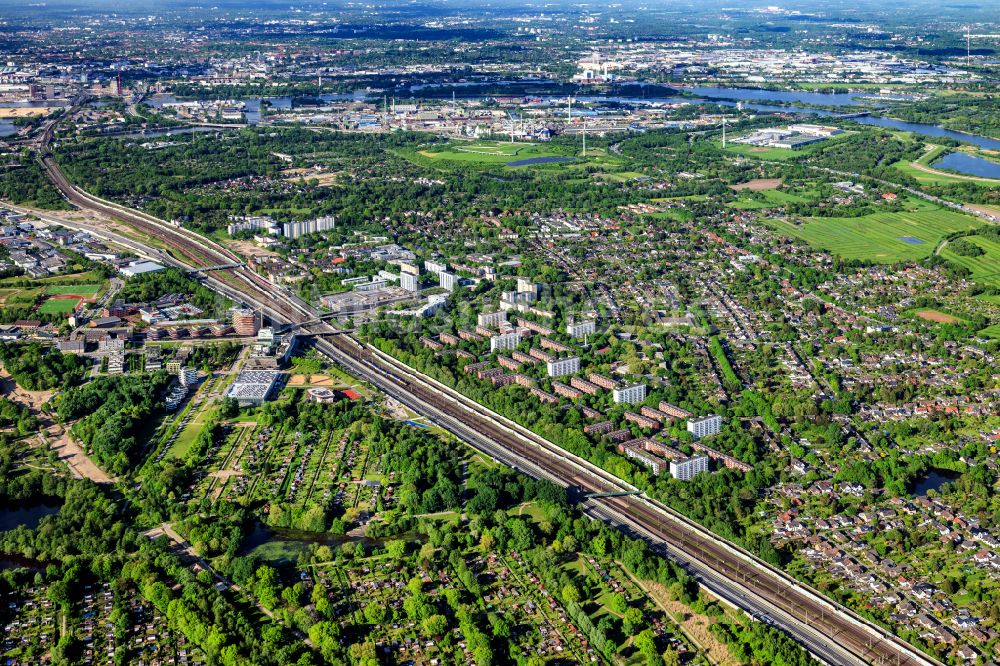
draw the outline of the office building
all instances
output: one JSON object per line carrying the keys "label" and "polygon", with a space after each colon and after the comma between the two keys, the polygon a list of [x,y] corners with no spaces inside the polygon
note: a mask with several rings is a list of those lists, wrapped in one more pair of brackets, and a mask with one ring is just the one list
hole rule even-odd
{"label": "office building", "polygon": [[569,357],[571,358],[549,360],[547,363],[547,373],[549,377],[558,377],[573,374],[579,371],[580,367],[580,359],[577,357]]}
{"label": "office building", "polygon": [[232,318],[232,324],[236,335],[243,337],[255,336],[259,329],[257,315],[253,310],[240,308],[233,311]]}
{"label": "office building", "polygon": [[700,473],[708,471],[708,464],[709,458],[706,456],[697,456],[688,458],[680,458],[670,461],[670,472],[673,478],[685,481],[689,480]]}
{"label": "office building", "polygon": [[280,375],[276,372],[259,370],[241,371],[227,393],[227,397],[235,399],[241,407],[259,406],[271,397]]}
{"label": "office building", "polygon": [[646,396],[646,385],[642,383],[613,389],[613,399],[615,403],[628,404],[633,404],[642,402]]}
{"label": "office building", "polygon": [[721,429],[722,421],[721,417],[717,415],[709,415],[704,417],[689,420],[687,424],[687,430],[693,435],[696,440],[719,433]]}

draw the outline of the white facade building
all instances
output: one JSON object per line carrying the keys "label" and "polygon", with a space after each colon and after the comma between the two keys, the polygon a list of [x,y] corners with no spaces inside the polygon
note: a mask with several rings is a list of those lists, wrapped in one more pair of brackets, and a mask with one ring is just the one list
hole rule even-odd
{"label": "white facade building", "polygon": [[180,371],[179,376],[180,384],[186,387],[197,383],[198,379],[198,373],[196,368],[190,367],[184,367]]}
{"label": "white facade building", "polygon": [[684,481],[688,481],[698,474],[704,472],[708,471],[708,456],[696,456],[689,458],[681,458],[670,461],[670,471],[673,478]]}
{"label": "white facade building", "polygon": [[547,373],[549,377],[558,377],[578,373],[580,368],[580,361],[579,357],[569,357],[571,358],[559,359],[547,362]]}
{"label": "white facade building", "polygon": [[704,417],[689,420],[687,424],[687,430],[693,435],[696,440],[705,437],[719,433],[722,425],[722,418],[718,415],[709,415]]}
{"label": "white facade building", "polygon": [[507,316],[505,311],[495,311],[497,312],[479,313],[477,317],[477,325],[488,328],[497,328],[507,322]]}
{"label": "white facade building", "polygon": [[567,334],[571,337],[578,339],[595,333],[596,329],[596,325],[594,321],[584,321],[577,323],[567,325]]}
{"label": "white facade building", "polygon": [[431,273],[440,273],[446,271],[447,267],[444,263],[430,260],[425,260],[424,265],[424,270]]}
{"label": "white facade building", "polygon": [[401,287],[405,290],[413,292],[419,291],[419,279],[418,275],[408,272],[402,272],[400,276]]}
{"label": "white facade building", "polygon": [[515,332],[491,336],[490,339],[490,348],[491,352],[502,351],[514,349],[521,343],[521,335]]}
{"label": "white facade building", "polygon": [[646,385],[642,383],[613,389],[613,400],[615,403],[628,404],[640,403],[645,400],[646,394]]}
{"label": "white facade building", "polygon": [[440,286],[450,291],[454,291],[458,283],[458,277],[456,274],[446,271],[438,272]]}

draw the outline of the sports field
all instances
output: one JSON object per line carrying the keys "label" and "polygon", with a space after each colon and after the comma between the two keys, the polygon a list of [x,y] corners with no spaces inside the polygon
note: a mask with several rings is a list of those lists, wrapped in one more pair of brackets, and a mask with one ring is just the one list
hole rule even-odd
{"label": "sports field", "polygon": [[956,231],[971,229],[979,225],[973,217],[943,209],[910,212],[879,213],[855,218],[806,218],[799,224],[776,220],[768,221],[772,226],[782,232],[801,239],[814,247],[827,250],[848,259],[860,259],[886,263],[920,259],[929,256],[943,236]]}
{"label": "sports field", "polygon": [[975,281],[981,284],[989,286],[1000,286],[1000,243],[981,236],[975,235],[966,237],[965,240],[982,248],[986,253],[977,257],[961,256],[951,251],[947,245],[941,250],[941,256],[950,262],[964,267],[970,270]]}
{"label": "sports field", "polygon": [[49,297],[38,309],[39,314],[68,314],[74,311],[77,306],[80,302],[79,298],[56,297]]}

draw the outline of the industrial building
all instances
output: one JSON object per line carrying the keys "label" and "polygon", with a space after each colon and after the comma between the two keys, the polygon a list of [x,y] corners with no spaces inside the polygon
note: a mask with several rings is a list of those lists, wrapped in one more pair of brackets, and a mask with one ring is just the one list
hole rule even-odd
{"label": "industrial building", "polygon": [[271,398],[281,373],[262,370],[241,371],[227,393],[227,397],[236,400],[241,407],[248,407],[259,406]]}

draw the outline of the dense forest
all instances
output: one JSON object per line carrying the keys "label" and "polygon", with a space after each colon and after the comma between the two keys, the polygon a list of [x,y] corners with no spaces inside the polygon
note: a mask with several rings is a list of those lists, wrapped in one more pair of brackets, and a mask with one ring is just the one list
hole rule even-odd
{"label": "dense forest", "polygon": [[81,382],[90,363],[87,359],[70,354],[64,354],[52,347],[45,347],[36,342],[22,344],[0,344],[0,361],[20,387],[34,391],[48,390],[67,387]]}

